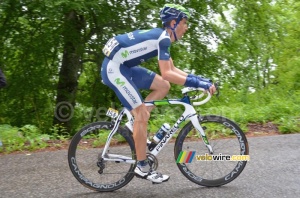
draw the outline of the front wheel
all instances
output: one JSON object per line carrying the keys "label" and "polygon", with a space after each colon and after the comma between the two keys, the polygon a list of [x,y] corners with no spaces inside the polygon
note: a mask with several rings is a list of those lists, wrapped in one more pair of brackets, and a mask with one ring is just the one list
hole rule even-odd
{"label": "front wheel", "polygon": [[232,181],[240,175],[249,159],[249,149],[247,140],[245,135],[238,125],[237,125],[232,121],[221,116],[209,115],[210,116],[199,117],[199,122],[205,133],[208,141],[212,148],[214,153],[210,153],[202,140],[200,133],[196,131],[196,130],[191,122],[187,123],[180,132],[176,140],[174,152],[177,165],[183,175],[193,182],[202,186],[213,187],[224,185]]}
{"label": "front wheel", "polygon": [[[107,152],[104,158],[102,158],[102,152],[108,136],[113,128],[113,125],[109,122],[95,122],[84,127],[75,134],[70,143],[68,153],[68,158],[69,166],[74,176],[81,184],[90,189],[102,192],[109,191],[113,191],[121,188],[130,182],[134,176],[134,169],[136,165],[135,160],[135,150],[134,143],[131,132],[121,127],[117,128],[117,133],[113,136]],[[130,160],[120,160],[121,158]]]}

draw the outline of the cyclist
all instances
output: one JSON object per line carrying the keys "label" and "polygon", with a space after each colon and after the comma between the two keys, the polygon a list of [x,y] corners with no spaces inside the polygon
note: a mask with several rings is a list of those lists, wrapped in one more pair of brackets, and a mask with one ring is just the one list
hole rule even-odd
{"label": "cyclist", "polygon": [[[180,5],[172,4],[166,4],[160,11],[160,17],[163,24],[163,28],[155,28],[147,30],[139,30],[116,36],[110,39],[103,48],[103,52],[106,56],[102,64],[101,75],[104,84],[108,85],[116,94],[123,105],[130,110],[134,117],[133,136],[135,143],[136,153],[138,162],[135,171],[136,176],[144,178],[156,183],[161,183],[169,179],[169,175],[163,175],[152,170],[147,160],[146,154],[147,130],[147,126],[151,110],[155,107],[146,107],[143,103],[143,99],[138,89],[147,89],[152,91],[145,99],[146,101],[163,99],[167,94],[170,88],[170,83],[192,87],[201,87],[210,91],[212,95],[215,91],[215,87],[210,80],[201,78],[192,74],[188,74],[174,66],[169,50],[171,43],[176,41],[182,37],[188,29],[187,24],[187,20],[190,16],[189,11]],[[138,65],[155,56],[158,56],[158,63],[161,75],[155,73]]]}

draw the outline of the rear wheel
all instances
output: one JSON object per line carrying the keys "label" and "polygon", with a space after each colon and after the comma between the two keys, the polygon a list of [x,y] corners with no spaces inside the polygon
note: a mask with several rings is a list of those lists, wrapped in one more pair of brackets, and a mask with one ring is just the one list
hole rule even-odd
{"label": "rear wheel", "polygon": [[[204,130],[209,143],[212,147],[214,153],[210,154],[208,150],[203,142],[201,137],[194,127],[192,123],[190,122],[186,124],[178,135],[175,145],[175,160],[177,160],[177,165],[183,175],[193,182],[203,186],[214,187],[223,185],[229,183],[239,176],[239,175],[243,170],[249,158],[249,151],[247,139],[242,130],[232,121],[224,117],[211,115],[209,116],[200,117],[199,120],[200,124]],[[194,158],[189,158],[189,154]],[[231,156],[230,160],[227,156]],[[233,161],[234,157],[237,161]]]}
{"label": "rear wheel", "polygon": [[[109,191],[113,191],[121,188],[130,182],[134,176],[134,169],[136,165],[135,160],[135,155],[134,142],[132,138],[131,132],[123,128],[119,127],[116,134],[112,138],[110,146],[107,153],[105,154],[105,158],[113,160],[109,161],[105,160],[101,157],[103,149],[103,145],[105,145],[108,135],[114,126],[109,122],[95,122],[86,126],[77,132],[72,139],[68,151],[68,158],[69,166],[75,178],[83,185],[93,190],[102,192]],[[132,160],[125,161],[117,161],[115,156],[130,159]]]}

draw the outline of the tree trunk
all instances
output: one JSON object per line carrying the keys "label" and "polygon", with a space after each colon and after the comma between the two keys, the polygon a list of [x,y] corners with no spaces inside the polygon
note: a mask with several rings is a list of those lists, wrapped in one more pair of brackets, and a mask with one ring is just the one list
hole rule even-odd
{"label": "tree trunk", "polygon": [[63,33],[64,39],[64,48],[63,54],[62,63],[59,74],[59,79],[57,89],[57,93],[55,113],[53,125],[59,124],[66,128],[69,133],[71,132],[72,128],[71,122],[74,111],[76,95],[78,85],[79,71],[81,67],[81,58],[83,51],[83,47],[81,32],[85,26],[83,17],[78,15],[75,11],[71,11],[65,15],[65,28]]}

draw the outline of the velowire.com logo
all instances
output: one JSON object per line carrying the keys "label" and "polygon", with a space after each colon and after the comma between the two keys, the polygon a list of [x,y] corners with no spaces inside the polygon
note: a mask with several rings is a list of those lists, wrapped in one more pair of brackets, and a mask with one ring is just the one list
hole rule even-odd
{"label": "velowire.com logo", "polygon": [[211,155],[207,153],[206,153],[203,155],[196,155],[196,151],[181,151],[177,158],[176,162],[179,163],[190,163],[195,159],[198,161],[248,161],[250,160],[250,156],[248,155],[224,155],[221,153],[220,153],[217,155]]}

